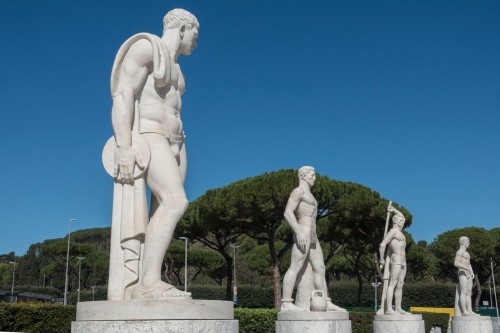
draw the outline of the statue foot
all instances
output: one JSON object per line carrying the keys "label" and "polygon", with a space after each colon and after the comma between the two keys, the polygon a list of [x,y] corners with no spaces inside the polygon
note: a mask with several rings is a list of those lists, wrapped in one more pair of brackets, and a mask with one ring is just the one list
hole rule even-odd
{"label": "statue foot", "polygon": [[384,315],[385,314],[383,308],[380,308],[376,313],[376,315]]}
{"label": "statue foot", "polygon": [[400,308],[401,309],[397,309],[397,313],[403,315],[413,315],[409,312],[405,311],[404,310]]}
{"label": "statue foot", "polygon": [[131,298],[134,299],[191,299],[191,293],[182,291],[177,289],[171,285],[166,283],[162,281],[158,281],[151,284],[140,284],[135,287],[132,292]]}
{"label": "statue foot", "polygon": [[307,310],[300,307],[299,307],[292,303],[293,301],[292,299],[288,299],[286,300],[282,300],[281,307],[280,311],[305,311]]}
{"label": "statue foot", "polygon": [[327,299],[327,307],[326,311],[328,312],[332,312],[336,311],[341,312],[346,312],[346,310],[332,303],[330,299]]}
{"label": "statue foot", "polygon": [[468,311],[464,311],[462,314],[462,316],[471,316],[472,314],[472,313]]}
{"label": "statue foot", "polygon": [[398,313],[391,308],[389,309],[385,312],[385,315],[394,315]]}

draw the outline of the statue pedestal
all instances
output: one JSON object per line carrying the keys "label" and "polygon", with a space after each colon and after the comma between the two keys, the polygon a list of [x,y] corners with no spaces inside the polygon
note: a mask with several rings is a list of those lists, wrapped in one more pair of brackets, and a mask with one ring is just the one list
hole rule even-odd
{"label": "statue pedestal", "polygon": [[376,315],[373,324],[373,332],[376,333],[425,333],[425,324],[420,314],[413,315]]}
{"label": "statue pedestal", "polygon": [[278,313],[276,324],[276,333],[302,333],[306,332],[325,333],[352,333],[351,321],[349,319],[349,312],[322,312],[300,311],[283,311]]}
{"label": "statue pedestal", "polygon": [[451,321],[452,333],[493,333],[493,327],[491,318],[488,316],[453,316]]}
{"label": "statue pedestal", "polygon": [[229,301],[187,300],[169,300],[154,299],[150,300],[113,301],[81,302],[77,304],[77,320],[72,323],[71,333],[117,333],[130,332],[139,333],[146,332],[150,333],[171,332],[210,333],[238,333],[239,329],[238,321],[234,319],[233,303]]}

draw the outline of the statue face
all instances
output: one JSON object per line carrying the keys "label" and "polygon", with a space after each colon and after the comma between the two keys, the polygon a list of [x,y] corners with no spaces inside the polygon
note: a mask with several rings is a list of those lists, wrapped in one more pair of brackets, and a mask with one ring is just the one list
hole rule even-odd
{"label": "statue face", "polygon": [[315,182],[316,178],[315,176],[315,172],[314,171],[310,171],[304,178],[305,182],[310,186],[313,186]]}
{"label": "statue face", "polygon": [[183,37],[181,41],[181,53],[185,55],[190,55],[196,46],[198,35],[198,29],[194,26],[191,30],[185,29],[183,33]]}

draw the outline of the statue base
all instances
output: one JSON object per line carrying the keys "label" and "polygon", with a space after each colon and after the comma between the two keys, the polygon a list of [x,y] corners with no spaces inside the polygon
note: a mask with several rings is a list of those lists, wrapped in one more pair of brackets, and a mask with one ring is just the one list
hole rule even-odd
{"label": "statue base", "polygon": [[493,327],[491,318],[488,316],[453,316],[451,322],[452,333],[493,333]]}
{"label": "statue base", "polygon": [[352,333],[352,327],[348,312],[325,312],[303,311],[282,311],[277,314],[276,329],[276,333],[302,333],[306,332],[325,333]]}
{"label": "statue base", "polygon": [[425,324],[422,315],[418,314],[408,315],[400,315],[396,314],[394,315],[375,315],[373,326],[373,332],[376,333],[425,333]]}
{"label": "statue base", "polygon": [[238,333],[239,329],[238,321],[234,319],[234,312],[233,303],[229,301],[189,300],[170,300],[153,299],[149,300],[111,301],[81,302],[77,305],[77,319],[72,324],[71,333],[117,333],[130,332],[139,333],[146,332],[150,333],[161,332],[220,333]]}

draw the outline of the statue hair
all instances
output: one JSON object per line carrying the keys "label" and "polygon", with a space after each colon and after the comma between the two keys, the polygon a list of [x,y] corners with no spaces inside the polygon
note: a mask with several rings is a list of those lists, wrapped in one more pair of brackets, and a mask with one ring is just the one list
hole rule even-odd
{"label": "statue hair", "polygon": [[459,244],[462,245],[466,243],[468,240],[469,242],[469,238],[465,236],[463,236],[459,238]]}
{"label": "statue hair", "polygon": [[311,172],[313,172],[315,171],[314,167],[308,166],[302,166],[298,171],[298,176],[299,180],[304,179],[305,176]]}
{"label": "statue hair", "polygon": [[187,30],[191,30],[195,27],[199,30],[199,23],[196,17],[192,14],[184,9],[178,8],[171,10],[165,15],[163,20],[164,32],[168,29],[173,29],[181,27],[183,25],[185,25]]}

